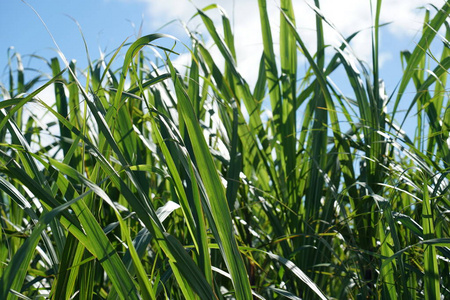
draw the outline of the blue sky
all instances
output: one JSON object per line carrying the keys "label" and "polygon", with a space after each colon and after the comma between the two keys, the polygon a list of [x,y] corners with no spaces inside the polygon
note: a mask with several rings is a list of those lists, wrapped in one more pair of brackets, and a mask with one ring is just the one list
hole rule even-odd
{"label": "blue sky", "polygon": [[[99,58],[99,48],[108,53],[112,51],[127,39],[134,41],[142,22],[142,35],[157,32],[172,34],[186,42],[186,36],[180,22],[173,22],[169,26],[159,29],[163,25],[175,19],[187,22],[195,11],[195,6],[204,7],[214,1],[210,0],[166,0],[70,0],[63,1],[50,0],[28,0],[28,3],[36,9],[48,27],[62,51],[68,59],[76,59],[79,67],[84,68],[87,64],[85,48],[76,23],[71,18],[77,20],[81,27],[89,48],[91,59]],[[437,7],[442,6],[445,0],[384,0],[381,16],[381,22],[393,22],[381,30],[381,76],[385,78],[388,94],[394,89],[402,73],[399,55],[401,50],[414,48],[416,35],[420,29],[424,10],[416,9],[432,1]],[[35,54],[50,59],[58,54],[53,50],[55,46],[44,26],[32,9],[20,0],[2,0],[0,6],[0,81],[6,83],[7,77],[4,71],[7,63],[7,49],[12,46],[22,55]],[[259,26],[259,16],[257,0],[218,0],[213,2],[224,7],[228,14],[233,20],[238,58],[238,66],[243,74],[250,82],[255,81],[262,45]],[[322,0],[321,5],[325,16],[331,20],[343,35],[347,36],[357,30],[364,30],[351,44],[358,56],[365,60],[370,60],[370,30],[371,20],[369,0]],[[298,28],[308,46],[314,48],[314,13],[305,3],[314,1],[294,0]],[[267,0],[273,15],[272,22],[275,42],[277,37],[278,11],[275,0]],[[327,28],[327,42],[337,44],[336,35]],[[39,63],[24,56],[24,64],[34,68]],[[212,11],[211,15],[214,20],[220,21],[219,13]],[[195,21],[188,24],[191,29],[196,26]],[[178,59],[182,62],[186,55]]]}
{"label": "blue sky", "polygon": [[[111,51],[128,38],[133,40],[137,29],[133,27],[133,21],[138,28],[141,22],[145,5],[138,2],[133,4],[117,1],[112,2],[81,0],[71,1],[39,0],[35,1],[31,0],[27,2],[34,7],[46,24],[67,58],[76,60],[83,65],[87,65],[85,50],[81,35],[76,24],[71,18],[78,21],[89,46],[90,53],[93,58],[98,58],[99,54],[98,47]],[[3,69],[6,63],[7,55],[6,50],[13,45],[15,50],[23,55],[34,53],[49,58],[57,55],[54,50],[55,47],[46,29],[32,9],[19,0],[1,1],[0,10],[0,65]]]}

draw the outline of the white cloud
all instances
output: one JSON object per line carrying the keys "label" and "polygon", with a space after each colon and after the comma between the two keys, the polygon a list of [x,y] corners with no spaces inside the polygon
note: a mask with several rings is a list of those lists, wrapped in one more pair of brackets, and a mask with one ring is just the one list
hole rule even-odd
{"label": "white cloud", "polygon": [[443,0],[410,0],[406,1],[400,0],[388,0],[383,2],[381,14],[381,22],[392,22],[392,25],[388,27],[390,31],[398,36],[407,35],[412,36],[421,30],[424,16],[424,11],[423,7],[431,7],[427,4],[432,4],[439,8],[443,6],[444,2]]}
{"label": "white cloud", "polygon": [[[321,0],[321,10],[326,18],[335,25],[339,33],[346,37],[359,30],[362,30],[354,39],[351,44],[358,57],[366,61],[370,61],[371,57],[371,33],[370,29],[373,23],[373,18],[370,5],[370,1],[350,0],[343,0],[339,1],[329,0]],[[387,33],[383,28],[380,32],[381,51],[380,58],[381,65],[392,57],[392,53],[388,53],[392,47],[397,45],[383,44],[383,35],[391,34],[397,38],[411,38],[419,32],[422,26],[424,10],[419,8],[425,7],[427,3],[431,3],[439,7],[443,5],[443,0],[384,0],[382,4],[380,16],[380,24],[387,23],[391,23],[386,27]],[[338,46],[339,42],[336,34],[327,26],[325,26],[325,32],[329,42]],[[297,12],[304,9],[301,5],[297,5]],[[314,24],[311,19],[305,19],[310,24]]]}
{"label": "white cloud", "polygon": [[[215,1],[211,0],[164,0],[120,0],[130,2],[137,1],[147,3],[147,8],[145,14],[146,20],[150,19],[149,25],[154,30],[174,19],[179,19],[187,23],[196,12],[195,7],[202,8],[212,3],[216,3],[224,8],[232,21],[235,35],[235,43],[238,59],[238,67],[244,77],[249,79],[251,84],[255,83],[262,49],[262,42],[258,4],[256,0],[242,0],[238,1],[220,0]],[[352,47],[359,58],[371,62],[371,31],[372,19],[370,5],[371,1],[351,0],[321,0],[320,5],[324,16],[333,23],[341,34],[346,37],[358,30],[363,30],[352,42]],[[384,34],[396,37],[408,37],[412,39],[422,26],[424,11],[417,8],[430,2],[439,7],[443,5],[444,0],[383,0],[382,5],[380,23],[393,22],[386,29],[381,31],[381,42]],[[296,25],[304,41],[311,51],[315,53],[315,14],[306,2],[313,4],[312,0],[305,1],[293,1],[296,19]],[[273,34],[274,46],[278,48],[279,32],[279,0],[268,0],[268,10],[270,15]],[[329,26],[324,24],[324,30],[327,43],[334,45],[341,45],[338,36]],[[381,44],[380,63],[388,61],[392,56],[390,45]],[[175,36],[182,36],[184,30],[179,22],[175,22],[161,31],[170,30]],[[206,12],[215,22],[217,29],[221,30],[220,14],[214,9]],[[188,23],[189,29],[196,29],[202,21],[198,17]],[[206,34],[206,29],[200,27],[198,28]],[[183,57],[179,61],[187,59]]]}

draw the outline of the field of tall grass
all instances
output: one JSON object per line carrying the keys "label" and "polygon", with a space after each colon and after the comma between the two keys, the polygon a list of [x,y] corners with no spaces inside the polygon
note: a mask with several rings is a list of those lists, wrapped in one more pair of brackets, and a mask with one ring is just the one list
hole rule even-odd
{"label": "field of tall grass", "polygon": [[[116,52],[80,67],[63,56],[45,61],[49,68],[39,75],[25,71],[19,53],[9,53],[9,81],[0,85],[0,210],[1,214],[0,269],[0,299],[409,299],[450,299],[450,192],[450,105],[448,77],[450,65],[450,2],[427,12],[416,47],[398,54],[404,69],[394,93],[387,95],[379,71],[379,37],[381,0],[373,2],[372,62],[359,62],[348,45],[357,34],[342,38],[342,45],[329,51],[323,28],[332,25],[320,12],[320,0],[315,0],[317,42],[312,53],[297,29],[291,0],[280,0],[279,40],[274,41],[265,0],[258,0],[263,46],[256,85],[252,88],[238,70],[231,23],[226,14],[213,4],[197,12],[207,31],[202,36],[188,28],[190,63],[183,71],[174,67],[175,51],[170,45],[180,42],[168,35],[151,34],[119,47]],[[343,80],[350,88],[345,94],[328,77],[339,70],[345,71]],[[48,87],[54,89],[55,104],[39,96]],[[223,17],[218,25],[207,14],[218,9]],[[205,45],[205,36],[211,37],[220,56],[212,55],[213,48]],[[405,120],[415,120],[416,129],[404,130]]]}

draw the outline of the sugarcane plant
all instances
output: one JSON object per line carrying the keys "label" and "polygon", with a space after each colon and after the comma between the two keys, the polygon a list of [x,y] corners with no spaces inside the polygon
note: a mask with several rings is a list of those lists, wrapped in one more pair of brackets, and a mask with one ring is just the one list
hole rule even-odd
{"label": "sugarcane plant", "polygon": [[[8,51],[8,83],[0,85],[0,203],[2,230],[0,248],[0,299],[301,299],[438,299],[450,297],[449,180],[450,154],[449,150],[450,106],[447,78],[450,66],[450,2],[426,12],[421,35],[414,49],[398,54],[404,69],[395,91],[387,95],[379,70],[381,0],[371,2],[373,22],[370,62],[361,61],[351,48],[351,41],[359,32],[341,38],[341,45],[331,47],[323,31],[326,26],[338,31],[321,11],[319,0],[309,6],[315,14],[316,44],[313,48],[303,41],[291,0],[279,1],[279,41],[274,41],[266,0],[258,0],[263,50],[254,87],[239,73],[232,23],[224,10],[214,3],[200,10],[192,17],[201,21],[205,30],[201,34],[184,23],[190,45],[180,47],[190,55],[188,66],[176,67],[181,41],[165,34],[150,34],[122,44],[111,53],[90,61],[85,69],[63,55],[43,61],[49,69],[29,79],[34,72],[23,67],[21,54]],[[336,86],[330,77],[340,70],[346,75],[343,88]],[[404,129],[404,123],[412,119],[418,123],[414,133]],[[216,24],[208,14],[213,10],[220,12],[221,22]],[[44,90],[53,89],[53,99],[42,98]]]}

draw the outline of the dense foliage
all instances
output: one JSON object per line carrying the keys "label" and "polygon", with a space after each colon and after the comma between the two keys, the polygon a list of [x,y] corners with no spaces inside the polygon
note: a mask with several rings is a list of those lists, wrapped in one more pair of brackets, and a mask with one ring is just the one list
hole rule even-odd
{"label": "dense foliage", "polygon": [[[342,40],[341,47],[328,51],[322,28],[329,25],[317,8],[315,53],[306,47],[296,27],[291,0],[281,0],[279,54],[275,49],[265,0],[258,0],[264,46],[256,84],[253,91],[238,71],[232,29],[227,15],[215,5],[199,10],[196,18],[200,18],[221,55],[213,56],[199,33],[189,31],[191,60],[189,66],[180,74],[171,62],[176,56],[167,44],[174,38],[158,34],[143,36],[130,45],[123,45],[109,58],[96,59],[83,71],[62,56],[48,61],[50,79],[43,80],[43,74],[29,79],[18,53],[10,53],[9,84],[1,86],[0,117],[0,204],[2,230],[0,248],[0,299],[39,299],[206,299],[316,299],[429,299],[450,298],[449,180],[450,160],[450,106],[447,80],[450,64],[449,2],[427,14],[417,47],[400,55],[405,68],[395,93],[387,96],[379,73],[378,47],[380,0],[374,5],[371,68],[356,59],[348,47],[355,34]],[[338,70],[344,70],[350,91],[345,94],[327,78]],[[405,119],[414,117],[418,125],[412,136],[402,129]],[[211,8],[220,10],[223,23],[215,25],[207,14]],[[47,87],[54,87],[54,105],[38,94]],[[442,41],[439,52],[429,50],[434,40]],[[119,62],[123,67],[115,71],[110,67]],[[400,106],[407,109],[398,120]],[[148,53],[150,46],[160,57]],[[263,107],[271,107],[269,114]]]}

